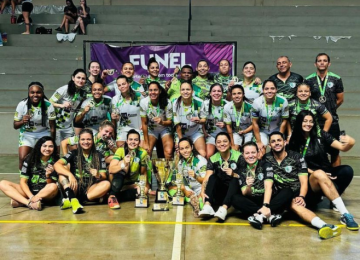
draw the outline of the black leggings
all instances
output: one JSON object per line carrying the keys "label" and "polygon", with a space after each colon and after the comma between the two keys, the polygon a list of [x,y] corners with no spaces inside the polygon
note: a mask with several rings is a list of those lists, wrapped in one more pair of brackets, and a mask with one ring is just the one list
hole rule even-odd
{"label": "black leggings", "polygon": [[342,194],[349,185],[351,183],[354,173],[354,172],[351,166],[347,165],[339,165],[341,166],[334,167],[331,169],[331,173],[332,175],[338,177],[334,180],[332,180],[336,187],[339,194],[340,195]]}
{"label": "black leggings", "polygon": [[111,184],[111,188],[109,194],[111,195],[115,195],[120,202],[129,201],[134,201],[136,198],[137,193],[137,189],[130,189],[122,191],[121,191],[124,185],[125,179],[125,172],[123,171],[118,172],[120,173],[114,174],[114,176]]}
{"label": "black leggings", "polygon": [[[247,215],[252,215],[256,213],[262,207],[263,203],[263,196],[254,197],[254,196],[250,197],[239,194],[235,194],[232,200],[232,206],[236,209]],[[293,192],[290,188],[281,189],[278,193],[272,196],[269,207],[271,211],[271,214],[282,213],[283,210],[289,207],[294,196]]]}
{"label": "black leggings", "polygon": [[210,198],[205,198],[205,202],[209,202],[211,205],[215,205],[220,206],[225,205],[229,208],[230,207],[232,203],[232,196],[240,192],[240,188],[238,179],[234,178],[232,178],[228,184],[223,182],[216,174],[212,174],[209,178],[205,193]]}

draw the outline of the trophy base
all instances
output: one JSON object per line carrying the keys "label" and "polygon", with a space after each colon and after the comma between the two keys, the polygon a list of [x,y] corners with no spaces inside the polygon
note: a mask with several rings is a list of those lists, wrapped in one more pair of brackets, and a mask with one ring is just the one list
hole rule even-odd
{"label": "trophy base", "polygon": [[184,206],[185,202],[184,197],[182,196],[177,196],[173,197],[173,199],[172,204],[176,206]]}
{"label": "trophy base", "polygon": [[152,211],[169,211],[168,204],[165,205],[167,206],[163,206],[163,204],[156,203],[154,204],[153,205]]}
{"label": "trophy base", "polygon": [[136,198],[135,203],[135,208],[148,208],[149,206],[149,198],[147,197],[142,198],[140,197],[141,198]]}
{"label": "trophy base", "polygon": [[155,202],[158,203],[167,203],[168,201],[168,195],[166,190],[157,190],[156,193],[156,197]]}

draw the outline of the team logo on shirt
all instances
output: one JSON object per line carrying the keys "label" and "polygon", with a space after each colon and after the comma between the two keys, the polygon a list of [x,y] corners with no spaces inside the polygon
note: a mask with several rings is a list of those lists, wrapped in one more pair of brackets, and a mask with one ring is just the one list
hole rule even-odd
{"label": "team logo on shirt", "polygon": [[292,169],[292,166],[287,166],[284,168],[287,173],[291,173]]}
{"label": "team logo on shirt", "polygon": [[328,82],[327,85],[327,87],[332,88],[334,85],[334,83],[332,82]]}
{"label": "team logo on shirt", "polygon": [[291,88],[295,88],[296,87],[296,83],[294,82],[293,82],[289,83],[289,84]]}
{"label": "team logo on shirt", "polygon": [[264,178],[264,174],[263,173],[260,173],[258,174],[258,178],[261,182]]}
{"label": "team logo on shirt", "polygon": [[232,170],[235,170],[237,167],[236,163],[231,163],[231,165],[230,166]]}

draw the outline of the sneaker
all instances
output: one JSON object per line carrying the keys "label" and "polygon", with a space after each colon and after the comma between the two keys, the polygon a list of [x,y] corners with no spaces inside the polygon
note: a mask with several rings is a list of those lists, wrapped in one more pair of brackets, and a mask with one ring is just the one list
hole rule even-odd
{"label": "sneaker", "polygon": [[63,198],[62,200],[62,204],[60,205],[60,209],[63,210],[71,208],[72,206],[70,201],[69,198]]}
{"label": "sneaker", "polygon": [[227,213],[227,209],[223,208],[225,207],[220,206],[214,216],[218,218],[220,220],[221,220],[225,221]]}
{"label": "sneaker", "polygon": [[341,228],[337,226],[330,224],[326,224],[321,228],[319,229],[318,233],[320,237],[320,238],[324,239],[328,239],[333,237],[338,236],[341,234]]}
{"label": "sneaker", "polygon": [[215,211],[213,209],[210,205],[206,204],[206,206],[205,204],[203,208],[199,213],[199,217],[204,218],[209,218],[214,216],[215,215]]}
{"label": "sneaker", "polygon": [[253,215],[255,216],[250,216],[248,219],[248,220],[253,227],[260,230],[262,229],[263,219],[262,215],[256,214]]}
{"label": "sneaker", "polygon": [[114,195],[110,195],[112,196],[109,196],[108,201],[109,208],[114,209],[120,209],[120,204],[119,204],[117,199]]}
{"label": "sneaker", "polygon": [[268,220],[268,221],[271,225],[271,227],[275,227],[280,224],[282,217],[282,216],[278,214],[276,215],[271,215]]}
{"label": "sneaker", "polygon": [[199,217],[200,207],[200,205],[198,197],[194,194],[190,197],[190,205],[193,207],[193,211],[194,217]]}
{"label": "sneaker", "polygon": [[78,199],[74,198],[72,199],[71,200],[71,204],[72,210],[74,214],[79,214],[83,212],[83,206],[79,203]]}
{"label": "sneaker", "polygon": [[59,27],[54,30],[57,31],[62,32],[62,28]]}
{"label": "sneaker", "polygon": [[359,226],[355,221],[353,215],[349,214],[351,213],[346,213],[341,216],[340,221],[342,224],[346,225],[346,228],[353,231],[357,231],[359,230]]}
{"label": "sneaker", "polygon": [[10,204],[13,208],[16,208],[21,206],[22,204],[15,200],[11,199]]}

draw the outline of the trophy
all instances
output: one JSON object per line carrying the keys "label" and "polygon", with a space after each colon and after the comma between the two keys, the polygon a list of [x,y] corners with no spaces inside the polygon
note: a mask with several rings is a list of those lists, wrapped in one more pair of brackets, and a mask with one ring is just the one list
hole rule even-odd
{"label": "trophy", "polygon": [[149,207],[149,199],[147,195],[145,195],[146,177],[146,175],[140,175],[139,179],[139,183],[138,184],[140,188],[140,193],[136,199],[135,202],[135,207],[138,208],[145,208]]}
{"label": "trophy", "polygon": [[154,172],[157,180],[160,185],[156,192],[156,197],[155,202],[158,203],[166,203],[168,200],[168,196],[167,191],[165,187],[165,184],[168,178],[174,167],[173,165],[173,161],[165,159],[153,159]]}
{"label": "trophy", "polygon": [[179,173],[176,173],[176,178],[175,183],[177,187],[177,192],[175,197],[173,197],[173,205],[180,206],[184,206],[184,196],[183,196],[181,191],[181,187],[183,183],[183,176],[181,172],[177,172]]}

